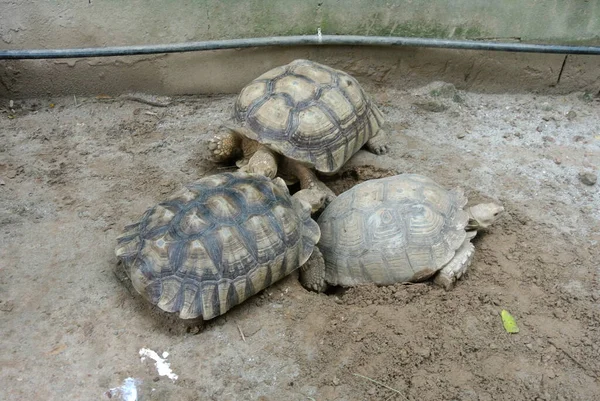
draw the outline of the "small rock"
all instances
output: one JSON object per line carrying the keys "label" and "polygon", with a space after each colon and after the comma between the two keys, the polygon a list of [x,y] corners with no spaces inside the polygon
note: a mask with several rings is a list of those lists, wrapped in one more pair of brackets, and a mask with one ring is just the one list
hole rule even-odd
{"label": "small rock", "polygon": [[538,127],[536,129],[537,132],[543,132],[543,127],[542,125],[538,125]]}
{"label": "small rock", "polygon": [[0,185],[5,185],[5,181],[0,178]]}
{"label": "small rock", "polygon": [[334,376],[334,379],[333,377],[332,382],[334,386],[338,386],[340,384],[340,380],[336,377],[338,376]]}
{"label": "small rock", "polygon": [[570,110],[566,115],[567,119],[570,121],[577,117],[577,113],[573,110]]}
{"label": "small rock", "polygon": [[317,391],[318,391],[317,387],[313,386],[310,386],[306,385],[308,386],[304,386],[300,389],[300,393],[308,397],[313,397],[317,395]]}
{"label": "small rock", "polygon": [[434,97],[442,97],[449,98],[454,96],[457,92],[456,88],[453,84],[449,83],[441,82],[435,82],[429,85],[431,88],[430,95]]}
{"label": "small rock", "polygon": [[542,139],[545,142],[549,142],[553,143],[555,142],[555,138],[548,136],[543,136]]}
{"label": "small rock", "polygon": [[563,319],[565,316],[564,312],[561,310],[558,309],[553,312],[554,317],[558,318],[559,319]]}
{"label": "small rock", "polygon": [[14,308],[14,302],[9,300],[10,301],[0,301],[0,311],[7,312],[11,312]]}
{"label": "small rock", "polygon": [[410,380],[411,385],[414,387],[418,388],[422,388],[427,387],[427,381],[425,377],[418,375],[414,375]]}
{"label": "small rock", "polygon": [[449,107],[441,103],[433,101],[428,101],[430,102],[421,102],[413,103],[414,105],[420,109],[431,112],[442,112],[447,110],[448,108]]}
{"label": "small rock", "polygon": [[457,137],[458,139],[462,139],[467,135],[464,133],[459,133],[458,135],[457,133]]}
{"label": "small rock", "polygon": [[417,348],[416,351],[416,353],[424,358],[426,358],[430,357],[431,353],[430,349],[428,348]]}
{"label": "small rock", "polygon": [[7,178],[12,179],[16,177],[17,175],[17,171],[15,170],[8,170],[6,174]]}
{"label": "small rock", "polygon": [[562,164],[562,160],[560,158],[556,157],[555,159],[554,157],[554,163],[558,165]]}
{"label": "small rock", "polygon": [[464,103],[464,99],[457,93],[453,95],[452,99],[455,103],[459,103],[460,104]]}
{"label": "small rock", "polygon": [[580,172],[579,174],[579,178],[580,180],[583,184],[591,186],[596,184],[597,180],[597,175],[593,173],[589,172]]}

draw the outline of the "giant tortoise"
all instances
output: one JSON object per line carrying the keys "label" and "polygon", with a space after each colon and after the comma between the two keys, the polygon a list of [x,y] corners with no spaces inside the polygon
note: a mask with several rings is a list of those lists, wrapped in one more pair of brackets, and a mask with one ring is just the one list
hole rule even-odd
{"label": "giant tortoise", "polygon": [[301,283],[307,288],[322,292],[329,286],[347,287],[364,284],[388,285],[403,282],[420,282],[435,275],[434,282],[448,289],[463,275],[471,263],[474,253],[474,245],[470,242],[479,229],[486,228],[500,217],[505,209],[497,203],[484,203],[465,208],[467,199],[461,189],[447,190],[429,178],[419,174],[401,174],[394,176],[370,180],[357,185],[340,195],[328,205],[318,219],[322,235],[317,248],[309,260],[300,270]]}
{"label": "giant tortoise", "polygon": [[242,158],[236,163],[240,168],[272,178],[278,173],[289,183],[299,181],[302,189],[320,189],[327,197],[328,202],[336,197],[324,183],[317,178],[314,171],[326,174],[336,173],[363,145],[376,154],[382,154],[388,151],[388,138],[382,127],[384,120],[381,112],[362,88],[355,78],[344,72],[309,60],[298,59],[288,64],[271,69],[252,81],[242,89],[235,103],[234,114],[234,124],[223,125],[218,133],[208,143],[214,161],[222,162],[238,156],[241,150]]}

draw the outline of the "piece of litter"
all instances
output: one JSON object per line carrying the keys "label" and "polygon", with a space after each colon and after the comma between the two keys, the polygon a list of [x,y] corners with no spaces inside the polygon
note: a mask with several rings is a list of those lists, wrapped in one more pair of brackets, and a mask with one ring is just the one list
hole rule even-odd
{"label": "piece of litter", "polygon": [[240,326],[238,324],[237,327],[241,336],[242,340],[245,342],[246,340],[243,332]]}
{"label": "piece of litter", "polygon": [[111,399],[116,396],[119,396],[122,401],[138,401],[138,396],[137,385],[141,383],[141,381],[137,379],[131,378],[126,378],[123,383],[120,387],[112,388],[105,393],[107,397]]}
{"label": "piece of litter", "polygon": [[167,352],[163,352],[163,359],[154,351],[146,348],[142,348],[139,352],[141,359],[142,363],[145,359],[147,357],[155,361],[155,365],[160,376],[166,376],[174,381],[178,379],[178,375],[172,372],[170,368],[170,363],[166,362],[165,358],[169,355]]}
{"label": "piece of litter", "polygon": [[518,333],[519,329],[515,320],[509,312],[505,310],[501,310],[501,316],[504,328],[509,333]]}
{"label": "piece of litter", "polygon": [[46,355],[51,356],[57,355],[61,353],[67,349],[68,348],[66,344],[60,344],[56,346],[51,350],[46,353]]}

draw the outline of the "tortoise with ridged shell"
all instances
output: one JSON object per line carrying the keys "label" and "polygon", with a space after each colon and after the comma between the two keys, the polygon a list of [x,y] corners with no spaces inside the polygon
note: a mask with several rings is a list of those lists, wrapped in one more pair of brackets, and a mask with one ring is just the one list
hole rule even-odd
{"label": "tortoise with ridged shell", "polygon": [[234,114],[235,125],[224,126],[208,145],[215,161],[226,161],[243,153],[237,164],[240,168],[274,178],[278,171],[289,183],[299,181],[302,189],[314,188],[323,191],[329,201],[336,197],[332,191],[315,176],[314,170],[326,174],[336,173],[363,145],[376,154],[386,153],[388,138],[382,128],[384,120],[381,112],[364,91],[356,79],[344,72],[313,61],[298,59],[288,64],[271,69],[254,80],[242,89],[235,103]]}
{"label": "tortoise with ridged shell", "polygon": [[318,225],[311,217],[311,213],[320,207],[325,198],[313,190],[300,191],[292,197],[281,177],[271,180],[261,175],[237,172],[217,174],[203,178],[146,211],[139,221],[126,227],[117,240],[116,254],[133,286],[144,298],[164,311],[176,313],[183,319],[213,319],[294,271],[308,259],[320,237]]}
{"label": "tortoise with ridged shell", "polygon": [[394,176],[366,181],[339,195],[323,212],[317,220],[322,233],[318,249],[300,271],[301,282],[306,288],[324,292],[328,285],[348,287],[363,284],[389,285],[393,283],[422,281],[435,275],[434,282],[448,289],[464,274],[471,262],[474,254],[474,247],[471,240],[479,229],[487,227],[498,219],[505,209],[496,203],[484,203],[465,208],[467,199],[461,189],[447,190],[429,178],[419,174],[401,174]]}

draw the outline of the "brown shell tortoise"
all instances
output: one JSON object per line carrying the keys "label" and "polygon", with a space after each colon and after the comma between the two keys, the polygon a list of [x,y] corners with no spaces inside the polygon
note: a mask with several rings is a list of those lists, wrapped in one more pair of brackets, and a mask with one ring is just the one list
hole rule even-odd
{"label": "brown shell tortoise", "polygon": [[178,314],[180,318],[209,320],[224,313],[292,272],[307,261],[320,237],[319,227],[310,214],[321,207],[324,200],[323,195],[314,190],[302,190],[291,196],[285,183],[280,177],[272,180],[258,174],[236,172],[217,174],[203,178],[166,200],[147,210],[136,223],[127,226],[119,237],[115,252],[133,286],[144,298],[164,311]]}
{"label": "brown shell tortoise", "polygon": [[240,168],[272,178],[279,173],[289,183],[299,181],[302,189],[318,189],[327,196],[327,202],[335,198],[334,193],[316,177],[314,170],[326,174],[334,174],[359,150],[364,146],[376,155],[388,152],[388,138],[382,127],[384,120],[380,111],[364,91],[356,79],[344,72],[309,60],[297,59],[288,64],[271,69],[254,80],[242,89],[235,103],[234,117],[235,125],[223,126],[216,136],[210,140],[208,145],[214,161],[223,162],[239,156],[240,149],[243,157],[236,163]]}

